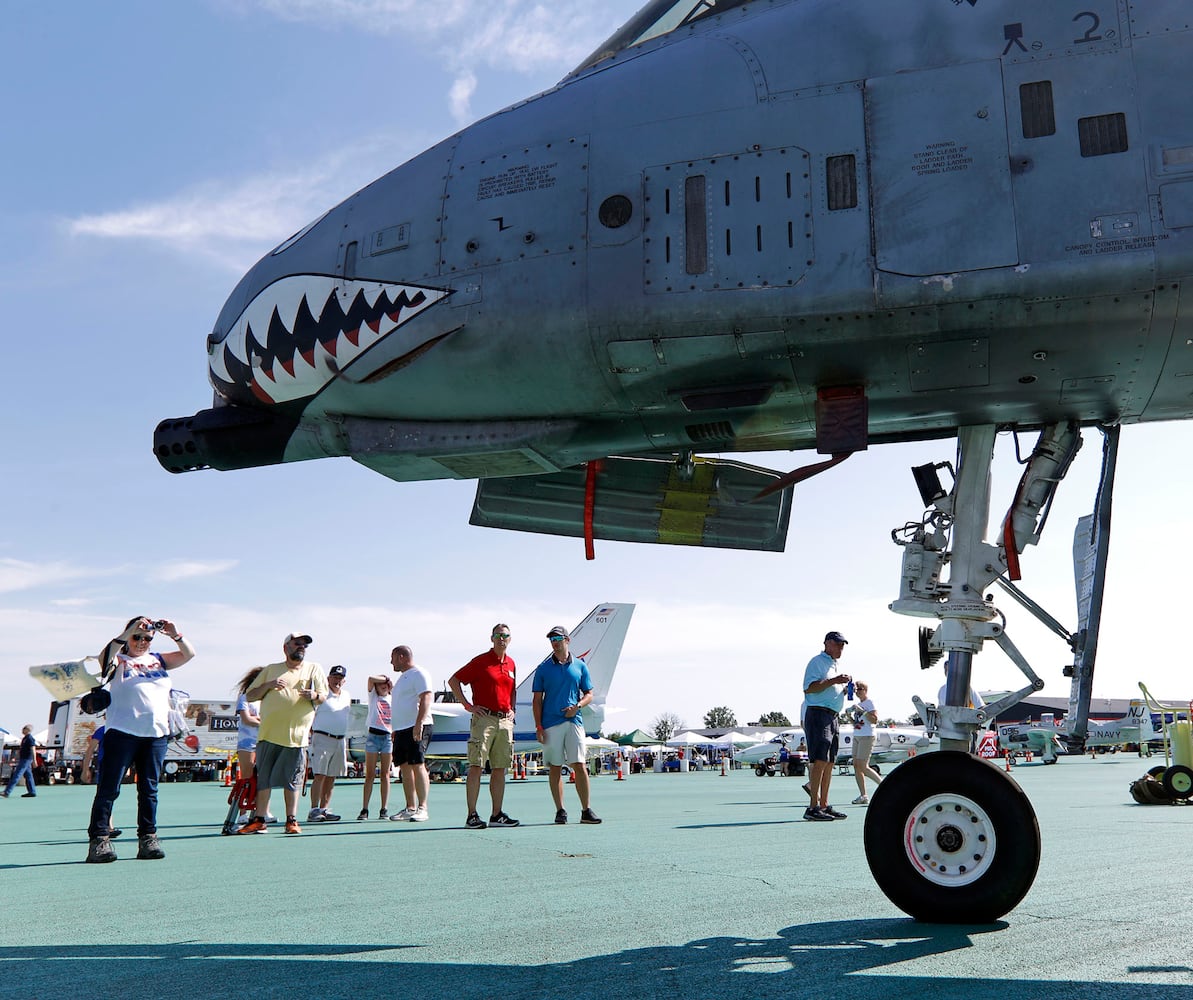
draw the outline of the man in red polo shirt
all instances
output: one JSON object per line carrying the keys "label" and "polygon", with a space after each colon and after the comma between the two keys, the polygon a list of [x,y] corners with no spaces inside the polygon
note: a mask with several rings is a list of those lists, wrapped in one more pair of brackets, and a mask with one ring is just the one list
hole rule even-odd
{"label": "man in red polo shirt", "polygon": [[[467,816],[465,827],[471,829],[483,829],[487,827],[518,827],[520,822],[505,814],[502,808],[506,770],[512,765],[516,676],[515,662],[506,652],[510,639],[510,626],[499,622],[492,630],[490,650],[475,657],[451,676],[447,682],[455,697],[471,714],[470,737],[468,745],[469,768],[466,782]],[[487,825],[476,812],[482,771],[487,758],[491,769],[489,784],[493,811]],[[472,701],[465,698],[461,685],[470,686]]]}

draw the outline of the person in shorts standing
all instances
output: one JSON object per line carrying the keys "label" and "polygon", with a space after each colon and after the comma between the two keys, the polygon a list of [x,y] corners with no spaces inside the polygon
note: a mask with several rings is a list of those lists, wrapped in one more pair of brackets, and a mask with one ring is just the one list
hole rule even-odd
{"label": "person in shorts standing", "polygon": [[838,672],[837,663],[848,641],[837,630],[825,635],[823,652],[812,658],[806,668],[803,681],[805,700],[803,722],[806,735],[811,776],[807,786],[811,801],[804,814],[804,820],[827,821],[846,819],[847,815],[832,808],[828,802],[828,794],[839,743],[839,715],[844,705],[845,687],[850,680],[850,676]]}
{"label": "person in shorts standing", "polygon": [[369,707],[365,748],[365,772],[363,789],[362,808],[357,817],[358,821],[367,820],[375,774],[380,761],[380,793],[381,805],[378,818],[384,820],[389,818],[388,805],[392,764],[392,698],[394,682],[387,674],[380,674],[368,677]]}
{"label": "person in shorts standing", "polygon": [[345,687],[346,667],[336,664],[329,671],[327,681],[329,692],[327,698],[317,707],[312,726],[310,754],[310,764],[313,775],[311,790],[311,808],[307,818],[307,822],[338,822],[342,817],[328,811],[335,779],[347,774],[347,736],[351,699]]}
{"label": "person in shorts standing", "polygon": [[[471,715],[468,749],[469,768],[466,781],[467,816],[465,826],[470,829],[483,829],[487,827],[518,827],[519,821],[508,816],[503,810],[506,771],[513,763],[516,677],[515,661],[507,652],[511,636],[509,625],[498,623],[491,631],[492,649],[475,657],[449,678],[448,684],[456,699]],[[491,770],[489,784],[492,807],[488,825],[477,812],[481,775],[487,759]],[[461,685],[470,686],[472,700],[465,698]]]}
{"label": "person in shorts standing", "polygon": [[852,711],[855,728],[852,763],[854,774],[860,793],[851,804],[860,805],[868,804],[865,780],[868,776],[876,785],[881,783],[882,777],[869,763],[875,742],[873,726],[879,721],[874,704],[868,697],[868,684],[857,680],[855,687],[858,702]]}
{"label": "person in shorts standing", "polygon": [[256,752],[257,790],[255,814],[249,823],[239,829],[237,834],[263,834],[269,830],[266,822],[272,788],[282,788],[286,807],[285,834],[302,834],[297,819],[298,802],[306,771],[306,749],[316,708],[327,697],[328,689],[321,665],[305,658],[306,651],[313,639],[305,633],[290,633],[283,642],[284,661],[265,666],[245,695],[249,702],[260,701],[260,722]]}
{"label": "person in shorts standing", "polygon": [[433,700],[432,683],[429,672],[414,664],[411,647],[399,645],[391,652],[391,665],[399,674],[393,693],[393,758],[400,768],[402,785],[407,806],[392,817],[394,821],[426,822],[429,818],[428,812],[429,774],[424,760],[433,734],[431,705]]}
{"label": "person in shorts standing", "polygon": [[597,824],[602,822],[589,806],[590,786],[586,766],[586,744],[581,711],[592,699],[592,684],[585,661],[570,654],[570,635],[564,626],[555,626],[546,634],[553,651],[536,669],[532,685],[536,737],[543,747],[544,759],[549,769],[549,784],[556,809],[555,824],[567,824],[568,816],[563,804],[563,765],[570,765],[575,777],[575,785],[582,809],[580,823]]}

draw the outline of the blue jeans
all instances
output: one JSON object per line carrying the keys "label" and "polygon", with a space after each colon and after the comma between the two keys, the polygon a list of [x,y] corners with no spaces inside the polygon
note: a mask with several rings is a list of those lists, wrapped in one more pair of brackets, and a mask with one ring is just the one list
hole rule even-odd
{"label": "blue jeans", "polygon": [[96,793],[92,808],[88,834],[91,840],[108,834],[113,806],[120,793],[121,783],[130,766],[135,767],[138,799],[138,836],[156,832],[157,793],[159,777],[166,752],[168,737],[141,737],[106,728],[103,738],[103,757],[99,767]]}
{"label": "blue jeans", "polygon": [[33,758],[21,760],[14,766],[5,790],[5,795],[9,795],[24,777],[29,795],[36,795],[35,786],[32,775]]}

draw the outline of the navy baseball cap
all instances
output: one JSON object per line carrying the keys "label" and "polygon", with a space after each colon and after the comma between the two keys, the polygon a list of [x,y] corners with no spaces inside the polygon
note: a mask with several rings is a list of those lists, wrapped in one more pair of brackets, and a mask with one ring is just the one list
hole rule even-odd
{"label": "navy baseball cap", "polygon": [[839,631],[831,631],[825,635],[824,642],[839,642],[843,644],[849,643]]}

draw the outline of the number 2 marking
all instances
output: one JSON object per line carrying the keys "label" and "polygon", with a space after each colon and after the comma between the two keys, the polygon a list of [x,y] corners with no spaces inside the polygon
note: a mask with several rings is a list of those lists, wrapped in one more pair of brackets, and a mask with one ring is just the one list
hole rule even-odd
{"label": "number 2 marking", "polygon": [[1072,19],[1075,23],[1084,18],[1090,18],[1092,23],[1086,32],[1084,36],[1074,39],[1074,44],[1090,43],[1095,41],[1102,40],[1103,36],[1099,34],[1094,34],[1100,26],[1100,18],[1095,12],[1088,11],[1079,13]]}

